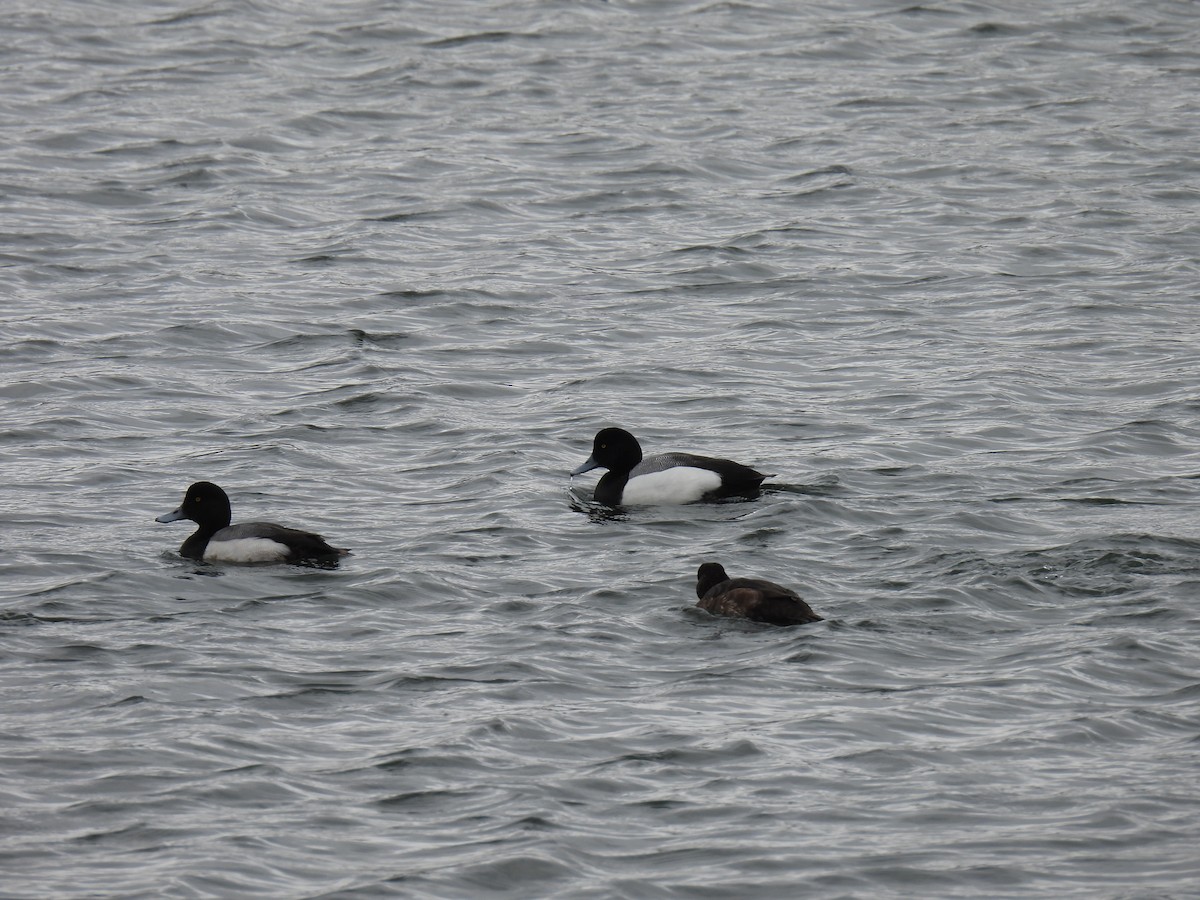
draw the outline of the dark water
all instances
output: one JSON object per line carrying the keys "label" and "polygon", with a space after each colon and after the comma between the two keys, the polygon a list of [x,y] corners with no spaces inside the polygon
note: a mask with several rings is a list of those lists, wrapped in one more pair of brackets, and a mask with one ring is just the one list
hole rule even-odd
{"label": "dark water", "polygon": [[[1199,350],[1200,10],[1190,3],[577,2],[15,2],[4,7],[0,166],[1,373],[0,895],[15,897],[1173,897],[1200,896]],[[603,424],[630,427],[649,449],[722,454],[777,474],[760,500],[607,514],[589,502],[590,477],[566,479]],[[229,488],[236,516],[310,527],[357,554],[338,571],[197,566],[174,554],[188,529],[154,524],[200,478]],[[691,608],[695,566],[706,559],[798,587],[827,621],[789,630],[714,619]]]}

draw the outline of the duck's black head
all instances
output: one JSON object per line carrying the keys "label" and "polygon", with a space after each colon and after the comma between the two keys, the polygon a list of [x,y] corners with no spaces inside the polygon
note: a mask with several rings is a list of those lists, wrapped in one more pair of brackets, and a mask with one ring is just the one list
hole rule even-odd
{"label": "duck's black head", "polygon": [[594,439],[592,452],[588,460],[572,472],[572,476],[584,473],[596,468],[602,468],[618,472],[629,472],[642,460],[642,450],[636,438],[629,432],[621,428],[609,427],[598,432]]}
{"label": "duck's black head", "polygon": [[223,489],[209,481],[195,482],[189,487],[180,506],[172,512],[155,518],[157,522],[168,523],[185,519],[193,521],[202,527],[215,530],[228,526],[231,520],[231,510],[229,498]]}
{"label": "duck's black head", "polygon": [[726,572],[721,564],[713,562],[705,562],[699,568],[697,574],[697,596],[702,599],[711,588],[725,581],[729,580]]}

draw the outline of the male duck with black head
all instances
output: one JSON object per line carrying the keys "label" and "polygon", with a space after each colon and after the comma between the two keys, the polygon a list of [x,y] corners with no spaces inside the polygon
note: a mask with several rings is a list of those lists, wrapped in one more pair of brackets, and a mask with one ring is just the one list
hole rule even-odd
{"label": "male duck with black head", "polygon": [[591,456],[570,474],[575,476],[597,468],[608,470],[598,483],[594,495],[597,502],[611,506],[676,504],[738,496],[752,497],[757,495],[762,481],[768,476],[733,460],[675,452],[643,458],[641,446],[631,433],[621,428],[605,428],[595,435]]}
{"label": "male duck with black head", "polygon": [[201,481],[193,484],[188,488],[182,503],[176,510],[156,518],[157,522],[168,523],[187,519],[197,523],[198,529],[180,546],[180,554],[186,558],[214,562],[255,563],[310,563],[325,566],[335,566],[339,558],[350,554],[349,550],[331,547],[320,535],[265,522],[253,522],[231,525],[231,506],[226,492],[214,483]]}

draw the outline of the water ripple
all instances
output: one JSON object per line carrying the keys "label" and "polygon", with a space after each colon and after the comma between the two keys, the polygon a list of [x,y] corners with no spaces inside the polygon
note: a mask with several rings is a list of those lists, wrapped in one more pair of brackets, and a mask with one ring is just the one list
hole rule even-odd
{"label": "water ripple", "polygon": [[[6,288],[0,450],[7,521],[0,560],[3,702],[0,862],[8,891],[24,896],[658,897],[1176,895],[1195,884],[1196,543],[1195,184],[1194,12],[1154,1],[1134,9],[1088,0],[1038,10],[724,2],[393,4],[167,3],[151,8],[17,7],[8,18],[1,277]],[[630,427],[650,451],[685,450],[740,458],[774,474],[756,501],[616,511],[594,503],[590,478],[568,479],[600,426]],[[357,551],[338,571],[201,565],[177,557],[181,533],[153,523],[199,478],[227,486],[238,518],[313,527]],[[705,560],[797,587],[826,620],[788,629],[713,617],[694,608],[695,567]]]}

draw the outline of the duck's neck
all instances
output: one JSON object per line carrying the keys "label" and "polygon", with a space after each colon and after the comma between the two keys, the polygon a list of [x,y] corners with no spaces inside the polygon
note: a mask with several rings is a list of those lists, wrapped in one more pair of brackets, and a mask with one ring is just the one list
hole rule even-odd
{"label": "duck's neck", "polygon": [[209,523],[197,523],[197,530],[181,545],[180,554],[186,558],[199,560],[203,559],[204,553],[211,538],[226,525],[228,521],[224,525]]}
{"label": "duck's neck", "polygon": [[611,506],[620,505],[624,489],[629,479],[630,474],[628,470],[620,472],[609,470],[602,477],[597,484],[594,494],[595,500],[600,503]]}
{"label": "duck's neck", "polygon": [[211,537],[213,532],[209,532],[202,528],[191,535],[180,547],[180,555],[186,558],[198,560],[203,559],[204,552]]}

